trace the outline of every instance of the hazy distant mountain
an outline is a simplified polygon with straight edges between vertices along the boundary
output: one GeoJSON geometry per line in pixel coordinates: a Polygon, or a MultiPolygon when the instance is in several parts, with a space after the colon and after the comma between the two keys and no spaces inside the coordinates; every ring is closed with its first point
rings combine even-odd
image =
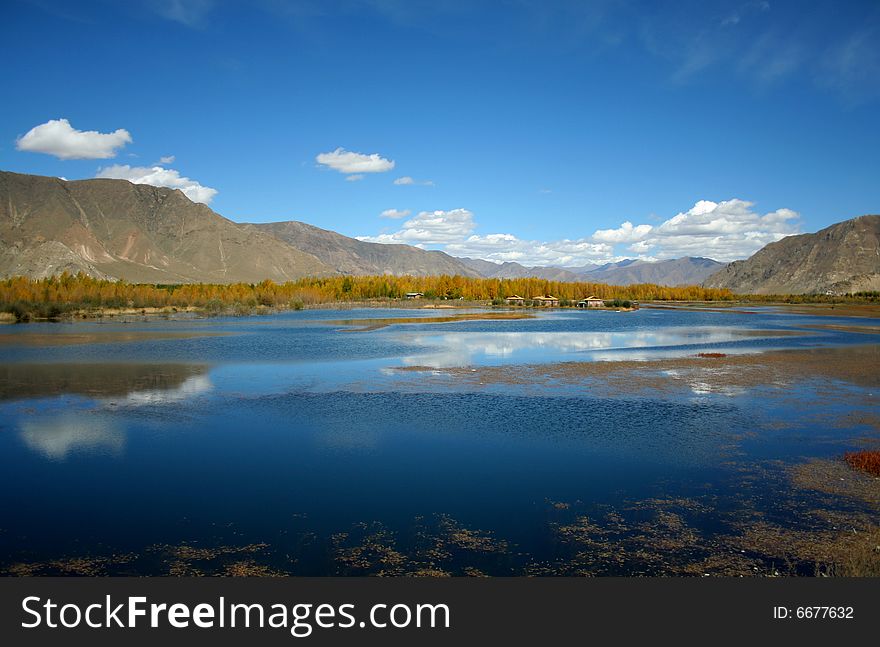
{"type": "Polygon", "coordinates": [[[250,225],[258,230],[272,235],[290,245],[301,250],[307,250],[335,271],[343,274],[366,275],[386,274],[423,276],[444,274],[477,277],[483,275],[458,259],[442,252],[425,250],[411,246],[396,244],[384,244],[365,242],[297,221],[285,221],[250,225]]]}
{"type": "Polygon", "coordinates": [[[710,259],[689,257],[678,259],[653,262],[630,259],[598,266],[584,266],[580,268],[540,267],[529,267],[513,262],[498,264],[479,259],[461,258],[460,260],[487,278],[517,278],[536,277],[554,281],[573,282],[577,281],[603,283],[617,285],[627,285],[639,283],[651,283],[670,286],[698,284],[724,265],[710,259]]]}
{"type": "Polygon", "coordinates": [[[835,224],[816,233],[790,236],[769,244],[746,260],[733,262],[707,279],[704,286],[727,288],[736,293],[770,294],[833,293],[880,290],[880,215],[867,215],[835,224]]]}
{"type": "Polygon", "coordinates": [[[82,271],[94,276],[120,278],[134,282],[257,282],[266,278],[282,281],[306,275],[326,274],[333,271],[314,256],[296,249],[257,229],[243,227],[220,216],[203,204],[191,202],[180,190],[133,184],[125,180],[103,179],[72,181],[0,171],[0,276],[22,275],[42,277],[69,271],[82,271]]]}
{"type": "Polygon", "coordinates": [[[515,262],[507,262],[500,264],[480,259],[464,258],[456,258],[485,278],[524,278],[535,277],[555,281],[571,282],[583,280],[579,274],[564,268],[550,266],[546,267],[538,266],[527,267],[515,262]]]}
{"type": "Polygon", "coordinates": [[[683,258],[650,262],[639,260],[628,260],[603,266],[585,274],[586,280],[616,285],[626,285],[648,283],[669,286],[698,285],[724,265],[709,258],[693,257],[683,257],[683,258]]]}

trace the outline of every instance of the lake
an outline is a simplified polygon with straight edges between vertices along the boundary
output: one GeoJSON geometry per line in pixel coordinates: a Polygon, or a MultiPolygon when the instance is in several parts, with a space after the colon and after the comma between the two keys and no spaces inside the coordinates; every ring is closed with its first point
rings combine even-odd
{"type": "Polygon", "coordinates": [[[854,536],[871,540],[880,520],[876,480],[851,470],[839,458],[847,451],[877,446],[880,429],[880,319],[795,314],[784,309],[758,307],[744,310],[650,309],[632,312],[520,311],[482,320],[479,310],[309,310],[253,317],[108,320],[0,326],[0,571],[9,574],[164,575],[726,575],[818,574],[824,569],[846,569],[854,536]]]}

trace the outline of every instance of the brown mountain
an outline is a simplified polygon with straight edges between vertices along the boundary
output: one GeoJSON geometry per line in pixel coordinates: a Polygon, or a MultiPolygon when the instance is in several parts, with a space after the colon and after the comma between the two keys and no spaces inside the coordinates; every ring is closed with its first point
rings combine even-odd
{"type": "Polygon", "coordinates": [[[294,248],[259,230],[237,224],[222,217],[203,204],[194,203],[178,190],[133,184],[125,180],[99,179],[72,181],[0,171],[0,276],[22,275],[42,277],[67,271],[139,282],[257,282],[267,278],[281,282],[302,276],[332,273],[332,269],[310,254],[294,248]]]}
{"type": "Polygon", "coordinates": [[[772,294],[847,293],[861,291],[880,290],[880,215],[867,215],[841,222],[815,233],[789,236],[764,247],[747,260],[733,262],[706,280],[704,286],[727,288],[736,293],[772,294]]]}
{"type": "Polygon", "coordinates": [[[477,277],[482,276],[479,272],[469,267],[460,260],[442,252],[425,250],[407,245],[370,243],[362,241],[297,221],[287,221],[249,225],[256,230],[270,234],[296,248],[306,250],[338,273],[360,275],[378,275],[383,274],[424,276],[445,274],[477,277]]]}

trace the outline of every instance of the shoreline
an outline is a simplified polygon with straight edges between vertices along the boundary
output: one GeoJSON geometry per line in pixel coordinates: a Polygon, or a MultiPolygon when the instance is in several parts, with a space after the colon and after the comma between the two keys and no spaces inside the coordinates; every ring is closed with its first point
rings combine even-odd
{"type": "Polygon", "coordinates": [[[796,304],[781,302],[758,303],[747,301],[716,302],[698,301],[644,301],[632,308],[612,307],[579,308],[574,306],[529,306],[495,305],[490,302],[466,300],[461,301],[439,300],[435,301],[395,299],[371,299],[358,301],[333,301],[287,306],[276,306],[232,304],[219,309],[200,306],[164,306],[88,308],[72,310],[47,317],[28,316],[20,319],[10,311],[0,311],[0,324],[87,321],[128,317],[137,317],[146,319],[158,317],[173,320],[181,315],[191,315],[207,319],[219,317],[269,315],[292,311],[307,310],[395,309],[404,310],[437,310],[480,309],[490,311],[506,311],[530,313],[543,311],[632,312],[642,309],[663,310],[698,310],[708,312],[754,314],[754,308],[778,308],[793,314],[870,318],[880,318],[880,304],[874,302],[830,304],[826,303],[796,304]]]}

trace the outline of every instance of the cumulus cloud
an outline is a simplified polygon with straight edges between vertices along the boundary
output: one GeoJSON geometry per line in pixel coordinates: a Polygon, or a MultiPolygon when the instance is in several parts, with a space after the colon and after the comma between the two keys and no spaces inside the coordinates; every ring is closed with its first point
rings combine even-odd
{"type": "Polygon", "coordinates": [[[316,156],[316,161],[320,164],[345,174],[357,174],[386,172],[394,168],[396,162],[381,157],[378,153],[366,154],[348,151],[342,148],[338,148],[331,152],[323,153],[316,156]]]}
{"type": "Polygon", "coordinates": [[[684,256],[705,256],[721,261],[730,261],[748,257],[767,244],[799,232],[798,221],[799,215],[790,209],[782,208],[762,215],[753,209],[754,203],[739,199],[717,202],[700,199],[693,207],[670,218],[658,226],[644,225],[633,226],[630,222],[623,223],[619,229],[597,230],[593,235],[593,240],[614,243],[634,243],[628,248],[633,252],[644,253],[653,248],[656,258],[674,258],[684,256]]]}
{"type": "Polygon", "coordinates": [[[112,165],[98,170],[96,178],[105,178],[124,179],[136,184],[144,184],[181,190],[191,201],[209,204],[218,191],[212,188],[204,186],[198,182],[187,177],[182,177],[178,171],[157,166],[149,167],[132,167],[128,165],[112,165]]]}
{"type": "Polygon", "coordinates": [[[476,226],[472,211],[460,208],[447,211],[423,211],[404,223],[399,231],[373,236],[362,236],[357,238],[369,242],[416,245],[420,247],[441,246],[446,252],[456,256],[469,256],[497,262],[515,261],[530,265],[569,265],[608,260],[613,250],[611,245],[586,239],[545,242],[521,239],[510,233],[474,234],[476,226]]]}
{"type": "MultiPolygon", "coordinates": [[[[458,208],[450,211],[424,211],[403,223],[398,231],[371,236],[359,236],[360,240],[382,243],[393,243],[438,248],[454,256],[473,257],[496,262],[514,261],[529,266],[578,266],[594,263],[607,263],[634,257],[648,261],[689,256],[703,256],[724,262],[748,257],[766,244],[799,232],[798,214],[786,207],[762,214],[755,211],[753,202],[737,199],[718,202],[699,200],[688,210],[677,214],[656,226],[625,221],[618,228],[597,230],[589,237],[546,241],[522,239],[511,233],[478,234],[472,211],[458,208]]],[[[408,216],[409,212],[390,209],[382,213],[382,217],[401,218],[408,216]]]]}
{"type": "Polygon", "coordinates": [[[381,212],[380,217],[392,219],[398,219],[406,217],[410,215],[411,211],[407,209],[403,210],[393,209],[387,209],[381,212]]]}
{"type": "Polygon", "coordinates": [[[623,259],[613,255],[613,245],[593,242],[589,239],[564,239],[553,241],[523,240],[511,234],[489,234],[484,236],[472,235],[460,242],[447,244],[444,251],[455,256],[474,257],[496,262],[514,261],[528,266],[576,266],[594,263],[603,263],[623,259]]]}
{"type": "Polygon", "coordinates": [[[127,129],[119,129],[111,133],[100,133],[96,131],[80,131],[72,127],[67,119],[58,119],[36,126],[15,141],[17,150],[49,154],[63,160],[72,159],[105,159],[115,157],[117,149],[133,141],[127,129]]]}
{"type": "Polygon", "coordinates": [[[375,237],[363,236],[358,238],[368,242],[391,243],[417,245],[447,244],[459,241],[471,234],[475,227],[472,212],[466,209],[461,208],[448,211],[437,210],[421,212],[411,219],[403,223],[403,229],[390,234],[381,234],[375,237]]]}
{"type": "Polygon", "coordinates": [[[394,180],[394,185],[413,185],[430,186],[434,186],[434,182],[430,180],[417,180],[409,176],[403,176],[394,180]]]}
{"type": "Polygon", "coordinates": [[[639,241],[643,239],[650,233],[653,228],[651,225],[643,225],[633,226],[631,222],[625,220],[619,228],[615,229],[597,230],[593,235],[593,240],[610,243],[623,243],[639,241]]]}

